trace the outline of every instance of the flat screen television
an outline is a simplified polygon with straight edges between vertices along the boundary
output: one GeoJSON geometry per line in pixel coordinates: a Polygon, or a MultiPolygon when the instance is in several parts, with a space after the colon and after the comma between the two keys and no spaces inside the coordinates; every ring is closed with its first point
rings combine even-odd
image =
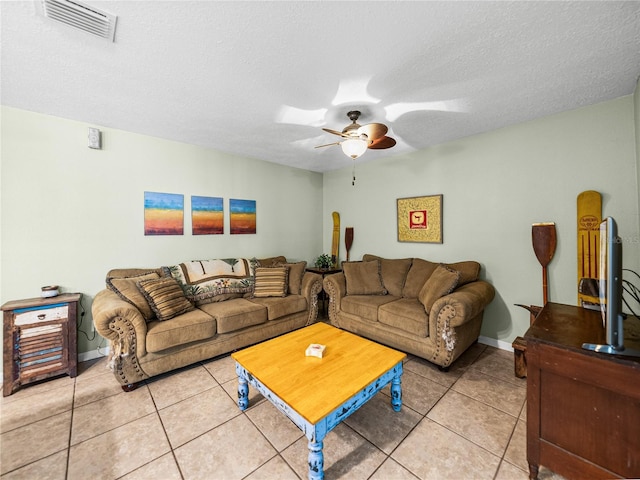
{"type": "Polygon", "coordinates": [[[621,239],[618,235],[616,221],[611,217],[607,217],[600,225],[599,241],[600,245],[599,258],[599,298],[604,329],[606,344],[597,344],[585,343],[581,346],[585,349],[608,354],[615,354],[631,356],[640,356],[640,351],[624,348],[624,322],[625,316],[623,312],[623,277],[622,256],[623,252],[621,239]]]}

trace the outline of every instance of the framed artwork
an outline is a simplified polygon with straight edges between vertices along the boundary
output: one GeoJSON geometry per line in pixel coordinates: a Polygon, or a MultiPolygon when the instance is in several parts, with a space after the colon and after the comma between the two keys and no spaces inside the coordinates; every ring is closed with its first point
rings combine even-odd
{"type": "Polygon", "coordinates": [[[224,234],[224,218],[223,199],[218,197],[191,196],[192,225],[192,234],[197,235],[224,234]]]}
{"type": "Polygon", "coordinates": [[[397,199],[397,206],[398,242],[443,243],[442,232],[442,194],[429,196],[403,198],[397,199]]]}
{"type": "Polygon", "coordinates": [[[144,235],[183,235],[184,225],[184,195],[176,194],[153,192],[144,192],[144,235]]]}
{"type": "Polygon", "coordinates": [[[230,234],[256,234],[256,200],[249,200],[229,199],[230,223],[230,234]]]}

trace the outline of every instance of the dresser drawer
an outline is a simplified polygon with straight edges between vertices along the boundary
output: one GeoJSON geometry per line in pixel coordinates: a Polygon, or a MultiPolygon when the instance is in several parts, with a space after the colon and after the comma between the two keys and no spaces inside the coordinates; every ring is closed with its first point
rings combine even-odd
{"type": "Polygon", "coordinates": [[[68,318],[68,304],[48,306],[45,308],[25,309],[17,310],[13,313],[15,314],[14,325],[19,326],[65,319],[68,318]]]}

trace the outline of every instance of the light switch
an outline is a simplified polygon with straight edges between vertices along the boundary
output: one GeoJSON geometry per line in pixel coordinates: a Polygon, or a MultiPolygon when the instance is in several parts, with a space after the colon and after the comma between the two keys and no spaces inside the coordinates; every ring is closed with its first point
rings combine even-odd
{"type": "Polygon", "coordinates": [[[101,133],[99,129],[90,127],[88,130],[88,144],[89,148],[97,149],[101,149],[101,133]]]}

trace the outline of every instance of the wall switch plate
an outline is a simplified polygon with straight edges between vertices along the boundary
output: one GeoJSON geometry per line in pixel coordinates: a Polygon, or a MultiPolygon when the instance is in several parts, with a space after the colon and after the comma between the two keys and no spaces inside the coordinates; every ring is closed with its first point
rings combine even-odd
{"type": "Polygon", "coordinates": [[[89,148],[97,149],[101,149],[101,133],[99,129],[90,127],[88,130],[88,144],[89,148]]]}

